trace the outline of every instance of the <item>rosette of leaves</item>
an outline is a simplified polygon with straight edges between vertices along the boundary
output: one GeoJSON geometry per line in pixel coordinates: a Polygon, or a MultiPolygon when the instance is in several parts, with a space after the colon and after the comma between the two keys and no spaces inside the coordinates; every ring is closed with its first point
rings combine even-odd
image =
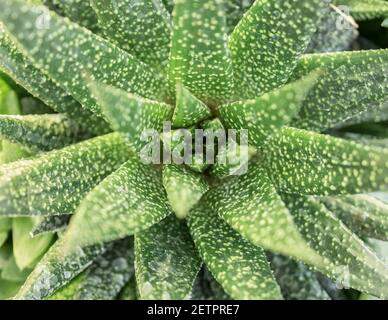
{"type": "MultiPolygon", "coordinates": [[[[1,0],[0,66],[6,94],[14,100],[2,99],[0,125],[1,140],[24,151],[0,167],[0,204],[1,270],[0,290],[15,299],[324,299],[343,297],[344,293],[333,284],[388,299],[388,268],[381,254],[374,249],[368,239],[388,240],[388,206],[383,198],[370,193],[388,189],[387,112],[388,50],[348,51],[355,36],[353,30],[333,45],[331,37],[321,37],[329,27],[333,32],[333,7],[329,0],[268,0],[246,1],[207,0],[95,0],[37,1],[1,0]],[[197,160],[184,164],[145,164],[140,157],[145,145],[141,135],[146,129],[162,134],[155,144],[172,149],[182,144],[178,133],[183,129],[249,130],[249,144],[244,146],[249,155],[246,173],[234,162],[207,164],[197,160]],[[24,99],[29,99],[27,115],[21,110],[6,111],[24,99]],[[162,132],[165,121],[170,121],[174,130],[166,134],[162,132]]],[[[3,145],[2,156],[17,155],[3,145]]],[[[217,158],[230,151],[219,145],[217,158]]],[[[214,147],[217,142],[207,142],[206,147],[214,147]]]]}

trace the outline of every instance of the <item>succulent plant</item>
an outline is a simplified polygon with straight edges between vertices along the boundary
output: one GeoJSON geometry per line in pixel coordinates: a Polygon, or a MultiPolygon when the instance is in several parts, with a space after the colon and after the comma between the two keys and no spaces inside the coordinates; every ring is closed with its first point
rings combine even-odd
{"type": "Polygon", "coordinates": [[[355,20],[341,11],[338,5],[349,5],[356,19],[384,18],[387,2],[380,0],[163,0],[55,0],[39,1],[1,0],[0,5],[0,132],[2,139],[0,178],[0,298],[24,299],[342,299],[350,296],[348,288],[388,300],[388,266],[385,260],[388,237],[388,135],[388,49],[351,51],[358,34],[355,20]],[[206,132],[236,130],[237,138],[222,144],[220,139],[212,141],[206,136],[204,150],[193,151],[182,133],[195,132],[199,129],[206,132]],[[145,163],[144,158],[151,146],[180,159],[185,148],[189,145],[189,160],[182,163],[165,160],[145,163]],[[208,163],[200,156],[209,150],[214,150],[215,163],[208,163]],[[143,136],[146,130],[158,133],[152,143],[143,136]],[[165,123],[171,123],[173,130],[165,131],[165,123]],[[245,162],[235,160],[246,154],[245,162]]]}

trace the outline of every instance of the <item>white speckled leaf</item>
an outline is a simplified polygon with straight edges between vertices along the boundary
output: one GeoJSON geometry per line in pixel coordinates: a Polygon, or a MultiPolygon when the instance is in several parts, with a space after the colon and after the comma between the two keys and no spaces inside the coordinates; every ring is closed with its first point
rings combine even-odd
{"type": "Polygon", "coordinates": [[[299,227],[301,232],[312,247],[322,255],[333,261],[333,265],[326,270],[327,275],[340,283],[365,292],[386,298],[388,297],[388,267],[353,233],[339,220],[318,201],[311,197],[307,197],[285,196],[284,198],[290,210],[293,214],[296,222],[299,227]]]}
{"type": "Polygon", "coordinates": [[[67,227],[68,223],[70,219],[71,215],[52,215],[50,216],[42,217],[40,221],[34,226],[30,233],[31,236],[34,237],[44,234],[57,232],[67,227]]]}
{"type": "Polygon", "coordinates": [[[378,239],[388,241],[388,205],[369,195],[353,195],[355,196],[333,197],[322,198],[320,201],[352,230],[361,237],[369,237],[378,239]]]}
{"type": "Polygon", "coordinates": [[[78,208],[70,223],[65,236],[68,250],[89,245],[115,240],[143,231],[164,218],[172,212],[163,188],[161,172],[149,165],[145,165],[139,159],[132,157],[115,172],[109,176],[87,195],[78,208]]]}
{"type": "Polygon", "coordinates": [[[235,75],[235,82],[240,97],[247,98],[254,98],[279,87],[288,81],[299,58],[306,49],[314,33],[322,15],[328,7],[328,0],[257,0],[248,11],[239,23],[229,38],[229,47],[231,51],[235,75]]]}
{"type": "Polygon", "coordinates": [[[130,157],[133,152],[120,134],[114,133],[88,140],[62,149],[49,152],[38,157],[20,161],[0,166],[0,215],[47,215],[72,214],[85,194],[109,174],[116,169],[130,157]]]}
{"type": "Polygon", "coordinates": [[[212,103],[222,100],[229,99],[233,96],[233,73],[227,45],[227,33],[223,0],[176,0],[174,3],[172,45],[170,59],[170,86],[175,87],[176,83],[180,82],[192,92],[195,96],[204,101],[212,103]]]}
{"type": "Polygon", "coordinates": [[[264,162],[271,180],[277,188],[283,192],[316,195],[328,195],[351,194],[375,191],[388,188],[388,150],[376,147],[372,147],[329,136],[292,128],[283,128],[280,134],[274,137],[263,153],[264,162]]]}
{"type": "Polygon", "coordinates": [[[171,165],[165,165],[163,169],[163,184],[167,194],[168,199],[175,214],[178,218],[182,219],[186,217],[190,210],[201,198],[204,193],[206,193],[209,188],[208,184],[203,175],[197,173],[182,165],[169,164],[171,165]]]}
{"type": "Polygon", "coordinates": [[[41,13],[37,12],[36,7],[9,0],[5,0],[0,3],[0,19],[7,29],[33,60],[39,68],[47,74],[57,83],[81,103],[84,108],[99,114],[99,108],[87,85],[87,78],[119,87],[132,93],[151,98],[160,97],[162,89],[162,80],[160,76],[134,57],[105,40],[74,23],[50,12],[49,28],[37,28],[34,23],[41,13]]]}
{"type": "Polygon", "coordinates": [[[192,209],[188,217],[188,223],[191,234],[201,256],[203,260],[214,277],[222,286],[227,293],[234,299],[282,299],[281,293],[272,273],[269,263],[266,258],[264,250],[251,244],[240,236],[237,232],[232,229],[220,218],[211,209],[209,200],[205,194],[202,201],[192,209]]]}
{"type": "Polygon", "coordinates": [[[388,3],[383,0],[335,0],[335,3],[346,6],[350,9],[350,14],[358,20],[366,20],[378,18],[387,17],[388,15],[388,3]]]}
{"type": "Polygon", "coordinates": [[[170,216],[144,232],[135,235],[135,256],[136,278],[140,295],[140,299],[149,300],[171,300],[184,299],[190,294],[193,284],[202,264],[191,238],[185,222],[178,220],[175,216],[170,216]]]}
{"type": "Polygon", "coordinates": [[[147,64],[159,68],[166,67],[169,58],[171,35],[171,19],[170,15],[164,6],[161,0],[91,0],[91,3],[98,17],[99,25],[108,39],[118,44],[119,46],[147,64]]]}
{"type": "Polygon", "coordinates": [[[317,79],[319,74],[314,73],[300,80],[287,85],[273,91],[265,94],[255,99],[244,101],[234,102],[220,106],[217,110],[219,116],[226,128],[239,130],[239,129],[249,130],[249,143],[254,146],[260,147],[273,135],[277,133],[283,125],[287,125],[298,112],[305,98],[317,79]]]}

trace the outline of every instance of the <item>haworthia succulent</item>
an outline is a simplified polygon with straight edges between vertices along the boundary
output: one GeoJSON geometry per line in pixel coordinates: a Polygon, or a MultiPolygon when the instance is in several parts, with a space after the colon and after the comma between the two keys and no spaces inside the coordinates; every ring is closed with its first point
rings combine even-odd
{"type": "Polygon", "coordinates": [[[167,196],[173,210],[178,218],[182,219],[186,217],[192,207],[200,200],[202,196],[209,188],[208,184],[203,176],[188,169],[182,166],[172,164],[170,165],[165,165],[163,171],[163,184],[167,194],[167,196]]]}
{"type": "Polygon", "coordinates": [[[100,181],[127,160],[133,152],[120,134],[115,133],[88,140],[62,149],[49,152],[38,157],[0,166],[0,188],[1,192],[0,203],[0,215],[20,215],[24,216],[33,215],[47,215],[72,214],[85,194],[90,190],[100,181]]]}
{"type": "Polygon", "coordinates": [[[13,91],[7,83],[7,82],[0,78],[0,114],[19,114],[20,112],[20,104],[16,92],[13,91]]]}
{"type": "Polygon", "coordinates": [[[236,232],[232,229],[210,209],[209,204],[206,197],[191,211],[188,217],[188,222],[191,234],[196,245],[203,260],[212,274],[230,296],[235,299],[282,299],[281,293],[272,273],[263,249],[255,246],[245,240],[236,232]]]}
{"type": "Polygon", "coordinates": [[[103,246],[100,245],[88,247],[82,249],[78,248],[70,255],[65,255],[63,248],[63,239],[59,239],[50,249],[38,264],[26,281],[18,293],[15,295],[14,299],[19,300],[38,300],[46,298],[52,295],[55,291],[64,286],[89,266],[104,250],[103,246]]]}
{"type": "Polygon", "coordinates": [[[16,46],[10,38],[4,32],[0,30],[0,69],[10,76],[15,81],[26,89],[34,96],[40,99],[55,110],[59,112],[68,114],[73,119],[93,132],[101,133],[109,129],[108,126],[101,118],[93,117],[92,113],[82,108],[81,105],[56,84],[41,70],[34,66],[28,57],[20,50],[16,46]]]}
{"type": "Polygon", "coordinates": [[[320,201],[353,231],[360,236],[365,237],[370,237],[388,241],[388,205],[371,196],[365,195],[354,195],[356,196],[330,197],[324,198],[320,201]]]}
{"type": "Polygon", "coordinates": [[[249,143],[255,146],[260,147],[283,126],[288,124],[297,113],[302,105],[303,101],[317,79],[319,73],[314,73],[299,81],[297,81],[265,94],[255,99],[245,101],[233,102],[229,104],[223,105],[218,108],[217,112],[225,127],[232,129],[243,129],[249,131],[249,143]]]}
{"type": "Polygon", "coordinates": [[[32,269],[26,269],[22,270],[17,266],[16,261],[14,255],[11,255],[8,259],[6,263],[1,271],[1,275],[0,278],[4,279],[5,280],[16,282],[21,282],[25,281],[27,277],[30,273],[32,269]]]}
{"type": "Polygon", "coordinates": [[[376,109],[381,105],[386,105],[387,96],[388,78],[385,71],[388,69],[388,50],[374,51],[364,51],[345,53],[332,53],[305,55],[301,60],[295,73],[296,76],[310,71],[314,68],[319,68],[325,70],[326,74],[321,78],[305,100],[300,113],[293,123],[294,126],[304,129],[319,131],[323,131],[336,125],[350,118],[358,115],[362,112],[376,109]]]}
{"type": "Polygon", "coordinates": [[[284,0],[280,2],[276,0],[257,0],[241,20],[229,38],[229,47],[231,51],[235,75],[235,82],[241,97],[246,98],[254,98],[279,87],[287,82],[291,75],[300,56],[306,49],[322,15],[328,7],[328,0],[284,0]]]}
{"type": "Polygon", "coordinates": [[[341,139],[297,129],[291,128],[283,128],[280,134],[273,138],[263,157],[270,177],[275,186],[283,192],[316,195],[334,195],[354,193],[370,192],[386,188],[388,184],[387,172],[388,166],[388,150],[376,147],[372,147],[341,139]]]}
{"type": "Polygon", "coordinates": [[[48,151],[54,149],[58,149],[74,143],[83,137],[88,137],[81,130],[79,125],[64,115],[58,114],[50,114],[48,115],[26,115],[22,116],[18,115],[0,115],[0,136],[7,139],[12,142],[21,144],[29,149],[33,151],[48,151]]]}
{"type": "Polygon", "coordinates": [[[291,215],[272,184],[265,170],[258,166],[251,165],[247,174],[232,180],[229,180],[209,191],[206,197],[209,206],[233,228],[243,236],[254,244],[273,251],[289,255],[314,265],[322,269],[328,262],[310,248],[299,232],[295,224],[291,215]]]}
{"type": "Polygon", "coordinates": [[[209,103],[214,103],[225,100],[233,95],[233,74],[228,50],[226,46],[227,36],[226,23],[224,13],[223,0],[176,0],[174,3],[173,22],[172,45],[170,57],[170,65],[169,69],[171,86],[175,86],[177,82],[181,82],[186,87],[198,98],[209,103]]]}
{"type": "Polygon", "coordinates": [[[52,216],[42,217],[42,218],[33,228],[30,233],[31,237],[35,237],[43,234],[59,232],[58,231],[63,229],[67,226],[70,219],[71,215],[50,215],[52,216]]]}
{"type": "Polygon", "coordinates": [[[7,0],[3,0],[0,5],[0,19],[18,43],[33,59],[35,64],[83,105],[87,109],[99,115],[99,108],[87,85],[88,78],[116,86],[142,96],[152,98],[161,97],[162,78],[134,57],[105,40],[78,25],[51,12],[49,14],[49,28],[37,28],[34,22],[40,15],[35,11],[37,7],[7,0]]]}
{"type": "Polygon", "coordinates": [[[305,265],[288,257],[276,254],[270,257],[271,265],[274,271],[275,276],[285,299],[290,300],[330,300],[329,296],[319,282],[315,273],[307,268],[305,265]]]}
{"type": "Polygon", "coordinates": [[[0,232],[9,232],[7,231],[11,230],[12,226],[12,219],[10,218],[0,218],[0,232]]]}
{"type": "Polygon", "coordinates": [[[209,108],[201,101],[194,96],[189,90],[185,88],[182,84],[178,83],[176,87],[176,105],[173,116],[172,121],[173,127],[178,128],[185,127],[189,127],[207,119],[211,117],[211,112],[209,108]]]}
{"type": "Polygon", "coordinates": [[[169,204],[163,188],[161,172],[150,166],[143,164],[140,159],[133,157],[124,164],[115,172],[102,181],[94,190],[87,195],[80,205],[71,221],[65,236],[68,252],[77,247],[95,244],[118,239],[135,234],[150,227],[164,218],[171,213],[171,208],[169,204]],[[84,228],[85,224],[89,225],[87,229],[84,228]]]}
{"type": "Polygon", "coordinates": [[[168,104],[147,99],[145,99],[119,89],[95,83],[91,85],[92,90],[96,96],[98,101],[101,106],[103,114],[110,124],[114,131],[125,132],[129,140],[134,147],[139,150],[146,144],[148,137],[143,137],[143,134],[152,130],[156,130],[156,133],[162,131],[164,122],[171,120],[173,112],[173,108],[168,104]]]}
{"type": "Polygon", "coordinates": [[[47,297],[45,298],[48,300],[74,300],[74,299],[86,277],[87,277],[88,269],[87,269],[74,278],[64,286],[58,289],[54,294],[47,297]]]}
{"type": "Polygon", "coordinates": [[[359,20],[365,20],[384,17],[388,17],[388,3],[383,0],[335,0],[335,3],[345,6],[349,9],[352,16],[359,20]]]}
{"type": "Polygon", "coordinates": [[[91,3],[98,17],[99,25],[107,37],[112,41],[116,42],[119,46],[147,64],[160,69],[167,66],[170,48],[171,35],[171,19],[170,15],[164,6],[161,0],[90,0],[91,3]]]}
{"type": "Polygon", "coordinates": [[[170,300],[183,299],[189,296],[195,279],[201,267],[201,261],[194,246],[185,222],[179,220],[173,216],[169,216],[164,220],[147,230],[135,236],[135,257],[136,276],[137,284],[139,289],[140,299],[151,300],[157,299],[170,300]]]}
{"type": "Polygon", "coordinates": [[[14,282],[1,279],[0,280],[0,286],[2,289],[0,292],[0,299],[5,300],[11,298],[16,294],[19,289],[21,285],[21,283],[19,282],[14,282]]]}
{"type": "Polygon", "coordinates": [[[285,196],[284,198],[289,208],[293,214],[302,234],[314,249],[327,258],[335,261],[331,267],[325,272],[344,286],[354,288],[379,296],[387,298],[388,294],[387,287],[388,277],[388,268],[369,248],[329,211],[315,199],[307,197],[285,196]]]}
{"type": "Polygon", "coordinates": [[[52,243],[53,238],[53,234],[43,235],[33,238],[31,238],[30,233],[36,223],[36,219],[28,217],[19,217],[13,219],[12,233],[13,241],[13,252],[17,266],[21,270],[28,268],[33,268],[35,265],[48,249],[52,243]]]}

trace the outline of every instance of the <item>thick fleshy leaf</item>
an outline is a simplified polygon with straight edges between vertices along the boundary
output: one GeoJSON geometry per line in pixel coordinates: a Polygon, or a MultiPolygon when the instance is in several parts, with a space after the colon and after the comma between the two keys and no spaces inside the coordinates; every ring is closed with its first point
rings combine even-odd
{"type": "Polygon", "coordinates": [[[363,112],[352,117],[343,123],[338,125],[339,127],[343,126],[372,122],[379,122],[388,121],[388,103],[384,104],[377,104],[377,106],[369,108],[363,112]]]}
{"type": "Polygon", "coordinates": [[[138,159],[133,157],[124,164],[115,172],[102,181],[94,190],[87,195],[78,208],[70,223],[65,236],[68,252],[75,248],[119,239],[137,233],[150,227],[164,218],[172,212],[163,188],[161,172],[151,166],[144,164],[138,159]]]}
{"type": "Polygon", "coordinates": [[[365,20],[378,18],[387,17],[388,15],[388,3],[383,0],[335,0],[335,3],[346,6],[350,9],[350,14],[358,20],[365,20]]]}
{"type": "Polygon", "coordinates": [[[52,216],[42,217],[41,221],[36,224],[33,228],[30,233],[31,236],[34,237],[44,234],[57,232],[67,227],[68,223],[70,219],[71,215],[50,215],[52,216]]]}
{"type": "Polygon", "coordinates": [[[242,19],[229,38],[229,47],[231,51],[235,75],[235,83],[238,88],[240,97],[247,98],[254,98],[279,87],[286,83],[295,68],[299,58],[306,49],[322,15],[328,7],[328,1],[316,0],[257,0],[242,19]]]}
{"type": "Polygon", "coordinates": [[[388,188],[388,149],[367,146],[341,139],[293,128],[283,128],[280,134],[274,137],[263,153],[269,176],[277,188],[283,192],[316,195],[328,195],[351,194],[376,191],[388,188]]]}
{"type": "Polygon", "coordinates": [[[348,286],[368,293],[387,298],[388,296],[388,266],[383,263],[368,247],[337,218],[321,204],[316,200],[310,197],[304,197],[286,196],[285,199],[290,210],[293,214],[296,222],[305,238],[315,250],[332,261],[333,265],[327,268],[326,274],[344,286],[348,286]]]}
{"type": "Polygon", "coordinates": [[[315,273],[307,268],[305,265],[288,257],[280,255],[273,255],[270,259],[272,268],[283,295],[285,299],[290,300],[330,300],[330,298],[319,282],[315,273]]]}
{"type": "Polygon", "coordinates": [[[64,255],[63,239],[59,239],[48,251],[29,276],[20,290],[14,298],[16,300],[40,300],[50,296],[57,290],[65,285],[89,266],[104,250],[103,246],[100,245],[88,247],[83,249],[79,248],[70,255],[64,255]]]}
{"type": "Polygon", "coordinates": [[[256,99],[244,101],[234,102],[218,107],[217,112],[221,120],[227,128],[237,130],[241,129],[248,130],[249,136],[249,143],[258,147],[262,146],[270,137],[278,132],[282,126],[287,125],[298,112],[305,98],[317,79],[319,74],[315,73],[302,79],[265,94],[256,99]]]}
{"type": "MultiPolygon", "coordinates": [[[[7,82],[0,78],[0,114],[19,114],[20,112],[20,103],[17,95],[7,83],[7,82]]],[[[0,32],[0,36],[1,38],[1,34],[0,32]]],[[[0,49],[1,51],[1,46],[0,49]]],[[[0,67],[1,69],[1,64],[0,67]]]]}
{"type": "Polygon", "coordinates": [[[170,121],[173,113],[173,107],[164,103],[146,99],[140,97],[116,88],[96,83],[92,83],[91,88],[97,98],[97,100],[101,106],[103,114],[110,124],[113,130],[126,133],[130,141],[138,151],[147,143],[142,138],[142,134],[148,130],[155,130],[158,132],[162,131],[164,122],[170,121]]]}
{"type": "Polygon", "coordinates": [[[305,55],[300,61],[298,67],[295,72],[295,77],[297,77],[318,68],[325,71],[325,75],[320,79],[305,101],[298,116],[292,124],[297,127],[310,130],[321,131],[335,126],[348,119],[358,115],[363,112],[376,109],[386,104],[387,99],[388,75],[387,77],[388,63],[388,50],[367,50],[365,51],[357,51],[346,53],[330,53],[305,55]]]}
{"type": "Polygon", "coordinates": [[[209,103],[216,103],[233,97],[233,76],[230,57],[227,47],[227,34],[223,0],[176,0],[174,4],[172,45],[170,57],[170,86],[175,87],[176,83],[180,82],[196,96],[200,99],[209,103]]]}
{"type": "Polygon", "coordinates": [[[21,285],[21,283],[19,282],[14,282],[1,279],[0,280],[0,285],[1,289],[0,294],[0,298],[1,300],[5,300],[13,297],[18,291],[21,285]]]}
{"type": "Polygon", "coordinates": [[[189,127],[198,123],[211,117],[211,112],[209,108],[201,101],[195,97],[192,93],[181,84],[177,84],[176,89],[176,105],[173,116],[172,121],[172,125],[176,128],[189,127]]]}
{"type": "Polygon", "coordinates": [[[7,241],[8,237],[8,232],[2,231],[0,231],[0,247],[7,241]]]}
{"type": "MultiPolygon", "coordinates": [[[[22,53],[4,32],[0,30],[0,69],[6,73],[17,83],[27,90],[34,96],[40,99],[59,113],[65,113],[71,118],[92,132],[100,133],[105,132],[109,129],[107,123],[100,118],[96,117],[90,112],[82,108],[81,105],[56,84],[44,73],[33,65],[29,58],[22,53]]],[[[16,114],[19,112],[11,112],[16,114]]]]}
{"type": "Polygon", "coordinates": [[[98,17],[99,25],[108,39],[117,43],[120,48],[129,52],[142,61],[149,65],[159,68],[167,66],[170,49],[171,33],[171,19],[170,15],[164,6],[162,0],[90,0],[91,3],[98,17]]]}
{"type": "Polygon", "coordinates": [[[272,184],[264,168],[251,164],[248,173],[238,178],[226,181],[225,183],[210,190],[206,196],[209,206],[233,228],[243,236],[254,244],[269,250],[284,254],[289,255],[321,268],[328,263],[320,256],[310,248],[298,230],[291,215],[272,184]]]}
{"type": "Polygon", "coordinates": [[[355,196],[333,197],[322,198],[320,201],[352,230],[358,235],[364,237],[369,237],[388,241],[388,205],[371,196],[365,195],[353,195],[355,196]]]}
{"type": "Polygon", "coordinates": [[[36,223],[36,220],[29,217],[19,217],[13,219],[12,233],[13,247],[13,254],[14,254],[16,263],[20,270],[34,267],[35,265],[48,249],[53,241],[53,234],[43,235],[31,238],[30,233],[36,223]]]}
{"type": "Polygon", "coordinates": [[[47,115],[26,115],[22,116],[18,115],[0,115],[0,136],[7,139],[12,142],[21,144],[29,149],[36,151],[48,151],[54,149],[59,149],[76,142],[84,136],[79,125],[64,115],[58,114],[49,114],[47,115]]]}
{"type": "Polygon", "coordinates": [[[186,217],[190,210],[201,198],[209,189],[208,183],[202,175],[192,171],[184,166],[171,164],[164,166],[163,173],[163,184],[166,191],[168,199],[175,214],[178,218],[182,219],[186,217]]]}
{"type": "Polygon", "coordinates": [[[52,295],[46,298],[48,300],[74,300],[74,299],[82,284],[87,276],[88,270],[84,271],[74,278],[64,286],[60,288],[52,295]]]}
{"type": "Polygon", "coordinates": [[[4,279],[5,280],[16,282],[24,282],[32,270],[30,269],[21,270],[17,265],[16,262],[14,255],[11,255],[9,258],[1,271],[0,278],[4,279]]]}
{"type": "Polygon", "coordinates": [[[72,214],[85,194],[89,191],[100,181],[117,168],[129,158],[133,152],[120,134],[113,133],[73,145],[60,150],[55,150],[37,157],[0,166],[0,215],[17,216],[72,214]]]}
{"type": "Polygon", "coordinates": [[[9,232],[7,231],[11,230],[12,226],[12,219],[10,218],[2,218],[4,217],[0,218],[0,232],[9,232]]]}
{"type": "Polygon", "coordinates": [[[147,230],[136,235],[135,238],[135,256],[136,276],[137,284],[139,289],[140,299],[149,300],[156,300],[160,299],[167,300],[173,299],[174,300],[186,298],[191,292],[194,281],[201,267],[201,261],[198,255],[185,222],[179,220],[173,216],[169,216],[164,220],[147,230]]]}
{"type": "Polygon", "coordinates": [[[269,263],[266,258],[264,250],[253,245],[244,239],[212,211],[209,205],[210,203],[205,195],[202,201],[195,207],[191,211],[188,217],[189,228],[194,241],[204,262],[212,274],[230,296],[235,299],[282,299],[281,293],[272,273],[269,263]]]}
{"type": "Polygon", "coordinates": [[[99,114],[99,108],[87,85],[88,78],[116,86],[135,94],[150,98],[156,98],[161,96],[162,80],[160,76],[129,54],[107,41],[74,23],[59,16],[51,11],[48,15],[49,23],[47,28],[37,28],[35,22],[40,15],[35,6],[23,4],[17,1],[4,0],[0,4],[0,19],[7,29],[33,60],[40,69],[47,74],[57,83],[81,103],[84,108],[99,114]]]}

